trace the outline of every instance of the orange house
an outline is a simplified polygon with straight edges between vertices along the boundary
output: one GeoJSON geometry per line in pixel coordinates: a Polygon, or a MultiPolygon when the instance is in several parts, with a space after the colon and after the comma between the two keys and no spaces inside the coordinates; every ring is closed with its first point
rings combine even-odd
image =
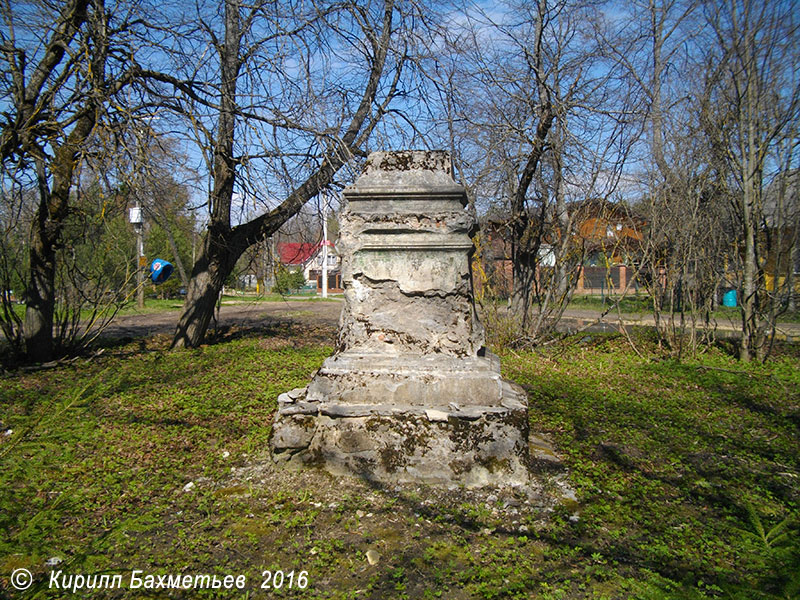
{"type": "MultiPolygon", "coordinates": [[[[608,293],[619,293],[625,290],[634,272],[634,264],[644,238],[645,220],[631,213],[622,205],[599,199],[592,199],[570,206],[570,215],[573,225],[572,240],[576,248],[581,248],[586,258],[579,269],[576,294],[608,293]]],[[[487,223],[482,229],[483,239],[479,239],[474,281],[478,295],[485,284],[489,285],[494,293],[501,297],[508,296],[513,289],[513,274],[507,223],[496,220],[487,223]]],[[[552,246],[544,242],[539,250],[540,266],[547,266],[552,246]]],[[[558,237],[557,232],[553,231],[552,235],[544,234],[545,240],[555,241],[558,237]]]]}

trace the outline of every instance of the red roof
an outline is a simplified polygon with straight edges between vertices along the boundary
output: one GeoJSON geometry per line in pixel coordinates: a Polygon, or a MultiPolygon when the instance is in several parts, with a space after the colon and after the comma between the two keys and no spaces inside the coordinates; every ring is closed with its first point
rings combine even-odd
{"type": "MultiPolygon", "coordinates": [[[[315,256],[324,243],[320,241],[317,243],[277,243],[277,251],[280,262],[285,265],[302,265],[315,256]]],[[[334,244],[328,239],[325,243],[328,247],[333,248],[334,244]]]]}

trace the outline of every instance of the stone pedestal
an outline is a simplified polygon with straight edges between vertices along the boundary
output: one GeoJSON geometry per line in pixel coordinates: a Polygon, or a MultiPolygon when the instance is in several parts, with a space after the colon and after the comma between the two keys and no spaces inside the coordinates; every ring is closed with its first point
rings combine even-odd
{"type": "Polygon", "coordinates": [[[361,177],[345,191],[337,249],[341,256],[345,298],[336,353],[325,361],[308,386],[281,395],[270,444],[274,459],[281,464],[320,466],[335,474],[350,473],[381,482],[418,482],[472,486],[526,484],[529,476],[527,400],[521,391],[500,377],[499,359],[484,349],[484,336],[473,302],[470,262],[473,247],[470,234],[475,222],[466,209],[466,191],[453,181],[447,152],[406,151],[372,153],[361,177]]]}

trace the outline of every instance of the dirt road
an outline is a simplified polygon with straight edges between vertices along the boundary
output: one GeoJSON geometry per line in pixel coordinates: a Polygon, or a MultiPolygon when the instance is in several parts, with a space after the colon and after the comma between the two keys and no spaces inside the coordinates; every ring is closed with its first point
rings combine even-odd
{"type": "MultiPolygon", "coordinates": [[[[337,327],[342,305],[342,301],[328,301],[288,300],[276,302],[253,302],[245,301],[224,303],[220,309],[217,327],[222,330],[228,330],[232,328],[257,329],[273,324],[277,321],[288,322],[295,321],[313,325],[337,327]]],[[[170,335],[174,334],[180,314],[179,310],[148,314],[139,314],[127,315],[116,318],[103,333],[101,337],[107,339],[137,338],[158,335],[170,335]]]]}
{"type": "MultiPolygon", "coordinates": [[[[342,305],[341,299],[325,301],[303,300],[289,300],[273,302],[229,301],[223,304],[219,313],[217,329],[224,332],[234,328],[253,330],[263,329],[279,323],[300,323],[309,326],[337,327],[342,305]]],[[[149,314],[137,314],[118,317],[104,332],[102,337],[108,339],[136,338],[157,335],[173,335],[181,312],[175,310],[149,314]]],[[[642,326],[654,326],[653,315],[642,315],[609,313],[597,324],[597,319],[601,313],[590,309],[567,309],[559,326],[568,331],[582,330],[588,326],[588,331],[617,331],[620,323],[627,327],[642,326]]],[[[800,340],[800,323],[781,323],[778,327],[777,339],[800,340]]],[[[737,336],[742,324],[730,319],[716,324],[717,334],[722,337],[737,336]]]]}

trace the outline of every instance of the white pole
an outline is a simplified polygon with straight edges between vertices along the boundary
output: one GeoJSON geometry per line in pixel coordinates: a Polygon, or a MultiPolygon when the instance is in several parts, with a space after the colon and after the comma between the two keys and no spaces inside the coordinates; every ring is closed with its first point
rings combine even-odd
{"type": "Polygon", "coordinates": [[[138,224],[134,226],[137,237],[137,261],[138,265],[137,278],[137,307],[141,309],[144,308],[145,303],[144,292],[144,281],[145,275],[144,270],[145,266],[143,237],[143,224],[138,224]]]}
{"type": "Polygon", "coordinates": [[[323,208],[322,212],[323,222],[323,236],[322,259],[322,298],[328,298],[328,269],[327,222],[327,193],[323,191],[323,208]]]}
{"type": "Polygon", "coordinates": [[[145,263],[144,254],[143,231],[144,222],[143,215],[143,210],[139,201],[137,200],[135,206],[129,209],[129,220],[133,226],[136,234],[136,252],[137,268],[136,272],[137,284],[136,290],[137,304],[138,309],[144,308],[144,279],[145,275],[144,271],[145,263]]]}

